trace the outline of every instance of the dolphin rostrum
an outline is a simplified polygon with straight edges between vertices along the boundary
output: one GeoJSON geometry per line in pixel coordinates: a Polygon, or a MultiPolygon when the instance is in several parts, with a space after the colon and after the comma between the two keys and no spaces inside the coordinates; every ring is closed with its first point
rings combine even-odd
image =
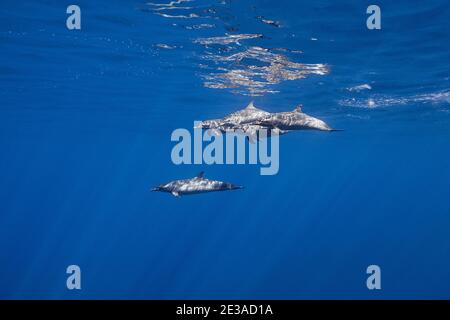
{"type": "Polygon", "coordinates": [[[187,195],[210,192],[219,191],[225,191],[229,190],[242,189],[242,186],[237,186],[233,184],[225,182],[220,181],[210,180],[204,178],[204,172],[200,172],[196,177],[190,179],[176,180],[159,186],[152,189],[152,191],[166,192],[171,193],[174,197],[179,197],[183,195],[187,195]]]}
{"type": "Polygon", "coordinates": [[[272,128],[276,128],[283,131],[300,130],[308,130],[331,131],[342,131],[333,129],[327,124],[323,121],[314,117],[308,115],[302,112],[301,105],[298,105],[293,111],[287,112],[272,113],[268,115],[262,119],[256,122],[256,124],[265,127],[272,128]]]}

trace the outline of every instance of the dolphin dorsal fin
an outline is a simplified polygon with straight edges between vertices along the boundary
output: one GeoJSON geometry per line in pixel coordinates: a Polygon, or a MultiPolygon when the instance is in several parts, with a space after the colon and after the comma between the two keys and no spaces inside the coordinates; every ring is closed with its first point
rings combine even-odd
{"type": "Polygon", "coordinates": [[[295,107],[294,112],[302,113],[302,109],[303,105],[300,104],[295,107]]]}
{"type": "Polygon", "coordinates": [[[200,171],[202,172],[199,172],[195,178],[200,179],[202,179],[204,176],[204,171],[200,171]]]}
{"type": "Polygon", "coordinates": [[[255,102],[251,101],[246,108],[247,109],[256,109],[254,105],[254,103],[255,102]]]}

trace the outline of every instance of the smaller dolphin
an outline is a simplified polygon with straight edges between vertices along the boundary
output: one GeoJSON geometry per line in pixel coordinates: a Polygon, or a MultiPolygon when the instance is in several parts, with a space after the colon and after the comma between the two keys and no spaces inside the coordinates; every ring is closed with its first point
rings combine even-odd
{"type": "Polygon", "coordinates": [[[255,124],[265,127],[270,128],[276,128],[282,131],[301,130],[308,130],[331,131],[342,131],[333,129],[327,124],[323,121],[314,117],[308,115],[302,112],[301,105],[298,105],[293,111],[287,112],[272,113],[259,121],[255,124]]]}
{"type": "Polygon", "coordinates": [[[205,179],[204,176],[204,172],[200,172],[196,177],[190,179],[178,180],[172,181],[154,188],[150,191],[155,191],[171,193],[174,197],[179,197],[183,195],[187,195],[203,193],[209,192],[234,190],[244,188],[241,186],[237,186],[233,184],[225,182],[205,179]]]}

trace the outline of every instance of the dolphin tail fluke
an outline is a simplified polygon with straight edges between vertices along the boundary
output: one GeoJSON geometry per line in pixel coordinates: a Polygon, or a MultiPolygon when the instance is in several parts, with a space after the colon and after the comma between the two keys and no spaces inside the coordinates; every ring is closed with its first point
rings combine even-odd
{"type": "Polygon", "coordinates": [[[254,144],[258,141],[259,141],[259,138],[257,133],[255,132],[256,133],[252,133],[246,136],[246,137],[249,142],[249,143],[254,144]]]}

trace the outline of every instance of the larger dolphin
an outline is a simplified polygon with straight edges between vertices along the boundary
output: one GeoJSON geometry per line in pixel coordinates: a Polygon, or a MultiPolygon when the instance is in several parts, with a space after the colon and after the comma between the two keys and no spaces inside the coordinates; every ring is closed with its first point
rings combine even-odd
{"type": "Polygon", "coordinates": [[[226,182],[211,180],[204,178],[204,172],[200,172],[196,177],[189,179],[177,180],[166,183],[152,189],[152,191],[166,192],[171,193],[174,197],[179,197],[183,195],[188,195],[211,192],[220,191],[224,191],[240,189],[244,187],[239,186],[226,182]]]}

